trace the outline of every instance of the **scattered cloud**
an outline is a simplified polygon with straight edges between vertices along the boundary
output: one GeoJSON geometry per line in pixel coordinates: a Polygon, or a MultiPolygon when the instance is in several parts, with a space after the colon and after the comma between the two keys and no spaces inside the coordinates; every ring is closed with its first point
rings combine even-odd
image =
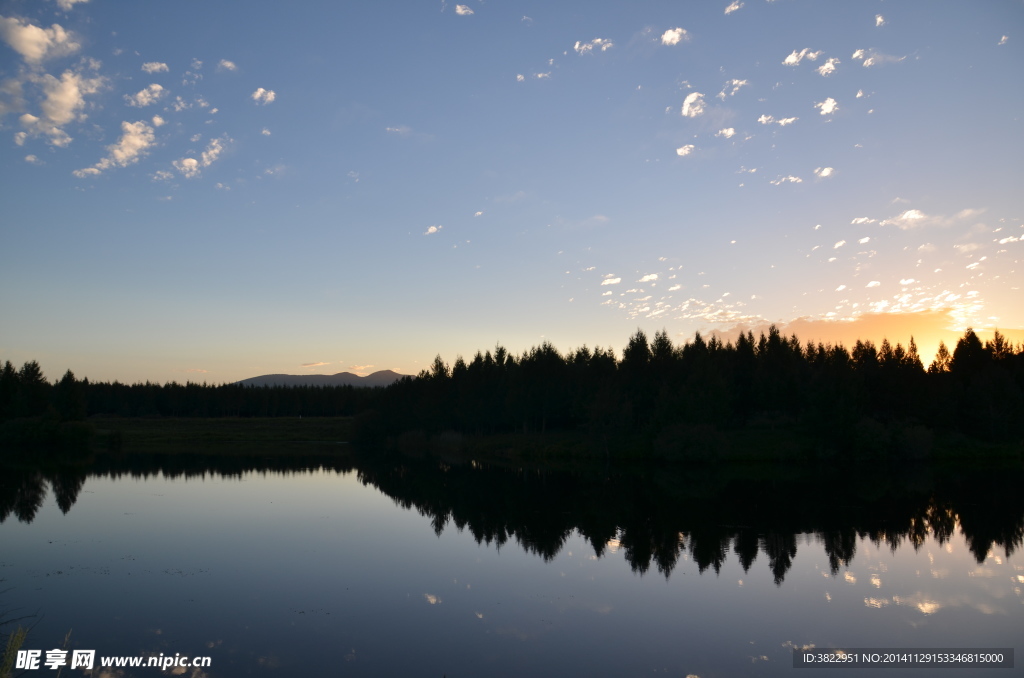
{"type": "Polygon", "coordinates": [[[875,26],[878,27],[884,26],[886,23],[885,19],[884,19],[883,15],[879,14],[875,16],[875,26]]]}
{"type": "Polygon", "coordinates": [[[825,100],[814,105],[814,107],[820,109],[820,115],[832,115],[838,109],[838,105],[835,99],[830,97],[825,100]]]}
{"type": "Polygon", "coordinates": [[[577,41],[574,46],[574,50],[581,55],[589,53],[596,49],[603,52],[614,46],[614,43],[608,39],[597,38],[589,42],[585,42],[577,41]]]}
{"type": "Polygon", "coordinates": [[[190,368],[183,370],[186,373],[193,373],[206,374],[211,371],[199,368],[190,368]]]}
{"type": "Polygon", "coordinates": [[[841,63],[839,59],[834,57],[829,59],[817,69],[819,74],[826,77],[834,73],[838,64],[841,63]]]}
{"type": "Polygon", "coordinates": [[[681,112],[682,116],[692,118],[701,115],[704,111],[705,105],[703,93],[696,92],[692,92],[685,98],[681,112]]]}
{"type": "Polygon", "coordinates": [[[522,74],[517,74],[516,77],[517,82],[524,82],[526,77],[522,74]]]}
{"type": "Polygon", "coordinates": [[[802,179],[800,177],[789,175],[784,177],[780,177],[769,182],[773,185],[780,185],[784,183],[802,183],[802,179]]]}
{"type": "Polygon", "coordinates": [[[182,175],[189,179],[198,177],[201,173],[202,169],[210,166],[217,160],[224,150],[227,143],[230,143],[231,139],[224,137],[220,138],[212,139],[205,150],[201,153],[199,158],[187,157],[174,161],[172,164],[182,175]]]}
{"type": "Polygon", "coordinates": [[[621,283],[621,277],[606,277],[601,283],[602,286],[612,285],[616,285],[621,283]]]}
{"type": "Polygon", "coordinates": [[[548,79],[552,76],[550,72],[545,72],[547,73],[537,73],[533,74],[535,78],[540,79],[548,79]]]}
{"type": "Polygon", "coordinates": [[[647,274],[637,281],[642,283],[645,282],[650,282],[658,280],[659,276],[658,274],[647,274]]]}
{"type": "Polygon", "coordinates": [[[276,93],[272,90],[267,90],[261,87],[252,93],[251,97],[257,104],[266,105],[276,100],[276,93]]]}
{"type": "Polygon", "coordinates": [[[732,138],[736,133],[735,128],[724,128],[719,130],[715,135],[717,137],[732,138]]]}
{"type": "Polygon", "coordinates": [[[30,155],[26,155],[24,159],[27,163],[35,165],[41,165],[44,163],[37,156],[33,154],[28,154],[30,155]]]}
{"type": "Polygon", "coordinates": [[[226,59],[221,59],[218,65],[218,71],[236,71],[238,67],[234,62],[226,59]]]}
{"type": "Polygon", "coordinates": [[[43,28],[12,17],[0,17],[0,38],[23,57],[28,64],[38,64],[45,60],[71,54],[80,49],[80,43],[76,42],[74,35],[55,23],[49,28],[43,28]]]}
{"type": "Polygon", "coordinates": [[[690,39],[687,31],[679,26],[675,28],[666,30],[661,36],[661,43],[664,45],[677,45],[690,39]]]}
{"type": "Polygon", "coordinates": [[[821,178],[826,178],[832,176],[834,173],[834,168],[830,167],[819,167],[814,170],[815,175],[821,178]]]}
{"type": "Polygon", "coordinates": [[[1006,44],[1008,40],[1008,36],[1004,35],[1003,35],[996,45],[1000,46],[1006,44]]]}
{"type": "Polygon", "coordinates": [[[855,225],[869,223],[873,223],[877,220],[866,217],[859,217],[852,219],[851,224],[855,225]]]}
{"type": "Polygon", "coordinates": [[[60,9],[66,12],[71,11],[74,5],[80,3],[88,2],[88,0],[57,0],[57,4],[60,9]]]}
{"type": "Polygon", "coordinates": [[[845,285],[841,285],[837,287],[835,291],[841,291],[845,290],[847,286],[845,285]]]}
{"type": "Polygon", "coordinates": [[[169,67],[166,63],[158,62],[147,62],[142,64],[141,70],[150,74],[169,71],[169,67]]]}
{"type": "Polygon", "coordinates": [[[694,150],[695,146],[691,144],[692,145],[685,145],[676,149],[677,156],[686,156],[690,154],[694,150]]]}
{"type": "Polygon", "coordinates": [[[474,213],[474,217],[478,217],[483,215],[484,212],[482,211],[477,211],[474,213]]]}
{"type": "Polygon", "coordinates": [[[166,120],[159,115],[154,115],[152,119],[152,123],[154,127],[159,127],[165,124],[166,120]]]}
{"type": "Polygon", "coordinates": [[[306,368],[313,368],[327,365],[332,364],[329,362],[313,362],[301,364],[301,367],[306,368]]]}
{"type": "Polygon", "coordinates": [[[901,229],[906,230],[925,225],[928,220],[928,216],[919,210],[915,209],[903,211],[900,215],[881,221],[879,225],[894,225],[901,229]]]}
{"type": "Polygon", "coordinates": [[[858,49],[853,54],[851,58],[855,60],[861,60],[864,67],[869,67],[884,63],[897,63],[903,61],[906,57],[898,57],[882,53],[872,49],[858,49]]]}
{"type": "Polygon", "coordinates": [[[142,157],[146,155],[155,142],[154,129],[142,121],[133,122],[123,121],[121,125],[122,135],[116,143],[107,147],[108,154],[93,166],[73,171],[74,176],[81,178],[98,174],[113,167],[124,167],[136,163],[142,157]]]}
{"type": "Polygon", "coordinates": [[[725,16],[740,9],[744,6],[744,3],[739,0],[735,0],[725,8],[724,12],[725,16]]]}
{"type": "Polygon", "coordinates": [[[772,116],[768,115],[761,115],[757,121],[762,124],[777,124],[781,126],[786,126],[795,122],[800,118],[796,117],[792,117],[780,119],[776,119],[772,116]]]}
{"type": "Polygon", "coordinates": [[[858,240],[859,245],[860,244],[864,244],[868,243],[871,239],[870,237],[864,237],[858,240]]]}
{"type": "Polygon", "coordinates": [[[881,285],[880,281],[870,281],[866,286],[867,288],[871,288],[878,287],[881,285]]]}
{"type": "MultiPolygon", "coordinates": [[[[106,83],[102,77],[90,78],[82,74],[68,70],[63,73],[59,79],[49,74],[31,77],[32,81],[42,88],[45,97],[40,106],[40,117],[26,112],[19,119],[28,136],[42,135],[48,137],[48,143],[54,146],[65,147],[73,140],[63,128],[71,122],[85,120],[85,115],[79,112],[85,105],[85,96],[96,93],[106,83]]],[[[25,137],[21,137],[19,144],[23,143],[25,137]]]]}
{"type": "Polygon", "coordinates": [[[808,48],[805,48],[799,52],[795,50],[783,60],[782,64],[789,66],[797,66],[805,57],[809,60],[814,61],[822,55],[824,51],[812,51],[808,48]]]}
{"type": "Polygon", "coordinates": [[[423,235],[429,235],[434,234],[440,231],[444,227],[440,225],[430,225],[423,235]]]}
{"type": "Polygon", "coordinates": [[[722,89],[717,96],[723,100],[728,96],[733,96],[738,92],[741,87],[746,86],[750,84],[748,80],[733,79],[726,82],[722,89]]]}
{"type": "Polygon", "coordinates": [[[373,364],[368,364],[364,365],[350,365],[350,369],[356,372],[360,372],[368,370],[376,366],[373,364]]]}
{"type": "Polygon", "coordinates": [[[455,10],[457,15],[462,16],[466,16],[473,15],[474,11],[468,6],[459,4],[457,5],[455,10]]]}
{"type": "Polygon", "coordinates": [[[834,245],[833,249],[837,249],[842,247],[846,244],[846,240],[841,240],[837,242],[834,245]]]}
{"type": "Polygon", "coordinates": [[[261,133],[261,135],[265,136],[269,136],[271,135],[271,131],[267,128],[262,128],[261,133]]]}
{"type": "Polygon", "coordinates": [[[135,95],[123,95],[129,106],[138,107],[144,107],[155,103],[167,92],[162,86],[154,83],[136,93],[135,95]]]}

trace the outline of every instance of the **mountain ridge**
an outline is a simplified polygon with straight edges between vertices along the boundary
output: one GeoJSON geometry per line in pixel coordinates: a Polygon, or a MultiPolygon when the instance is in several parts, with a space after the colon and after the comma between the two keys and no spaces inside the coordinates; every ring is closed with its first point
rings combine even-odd
{"type": "Polygon", "coordinates": [[[350,372],[342,372],[331,375],[312,374],[308,375],[268,374],[240,380],[236,384],[246,386],[333,386],[378,387],[387,386],[406,376],[390,370],[380,370],[365,376],[360,376],[350,372]]]}

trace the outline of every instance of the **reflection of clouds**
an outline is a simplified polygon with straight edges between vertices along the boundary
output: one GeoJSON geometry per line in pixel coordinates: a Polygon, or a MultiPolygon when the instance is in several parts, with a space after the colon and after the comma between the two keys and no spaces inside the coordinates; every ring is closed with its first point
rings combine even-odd
{"type": "Polygon", "coordinates": [[[893,602],[900,606],[913,607],[925,615],[933,614],[943,607],[939,602],[926,598],[924,593],[917,593],[909,597],[895,596],[892,597],[893,602]]]}
{"type": "Polygon", "coordinates": [[[432,594],[424,593],[424,598],[429,604],[434,605],[439,604],[443,602],[441,598],[432,594]]]}
{"type": "Polygon", "coordinates": [[[848,571],[844,573],[844,580],[848,583],[852,584],[856,584],[857,580],[856,576],[848,571]]]}
{"type": "Polygon", "coordinates": [[[864,602],[865,606],[871,608],[880,609],[889,605],[890,604],[890,600],[883,598],[864,598],[864,602]]]}
{"type": "Polygon", "coordinates": [[[873,574],[870,579],[872,585],[877,588],[881,588],[881,581],[879,575],[873,574]]]}

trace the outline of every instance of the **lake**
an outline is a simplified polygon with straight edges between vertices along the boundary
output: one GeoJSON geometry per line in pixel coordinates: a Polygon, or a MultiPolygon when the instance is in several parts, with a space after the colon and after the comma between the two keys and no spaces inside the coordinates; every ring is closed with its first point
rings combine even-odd
{"type": "MultiPolygon", "coordinates": [[[[906,467],[687,469],[598,466],[557,471],[432,458],[332,453],[276,455],[100,457],[90,466],[5,467],[0,498],[0,611],[34,625],[22,649],[51,650],[65,646],[106,656],[209,657],[208,667],[170,669],[177,675],[200,677],[280,675],[402,676],[751,676],[850,675],[850,668],[793,669],[793,648],[1020,648],[1024,621],[1024,508],[1020,467],[985,469],[906,467]]],[[[156,676],[158,667],[98,669],[84,675],[156,676]]],[[[942,669],[941,676],[978,676],[979,668],[942,669]]],[[[1019,656],[1014,669],[991,669],[982,675],[1021,675],[1019,656]]],[[[906,675],[906,669],[878,668],[870,676],[906,675]]],[[[44,666],[25,675],[56,675],[44,666]]]]}

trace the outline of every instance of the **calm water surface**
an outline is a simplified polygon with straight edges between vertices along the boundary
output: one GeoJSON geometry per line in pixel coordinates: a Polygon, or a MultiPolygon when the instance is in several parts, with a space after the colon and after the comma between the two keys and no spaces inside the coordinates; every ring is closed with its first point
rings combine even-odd
{"type": "MultiPolygon", "coordinates": [[[[121,466],[61,473],[24,470],[8,473],[0,527],[1,608],[37,617],[26,649],[58,648],[71,629],[69,648],[95,649],[98,655],[206,655],[211,667],[184,673],[193,676],[289,675],[398,676],[650,675],[699,676],[849,675],[857,669],[794,670],[791,647],[1015,647],[1020,655],[1024,613],[1024,563],[1019,552],[1023,514],[1018,500],[989,507],[978,487],[943,494],[933,486],[854,499],[823,490],[805,501],[833,496],[837,505],[831,513],[808,509],[786,482],[667,477],[664,470],[621,476],[601,471],[581,477],[418,460],[359,467],[353,463],[236,463],[226,470],[199,467],[121,466]]],[[[156,676],[155,667],[106,672],[109,676],[156,676]]],[[[941,676],[978,675],[977,669],[940,671],[941,676]]],[[[1023,675],[1018,668],[986,671],[983,675],[1023,675]]],[[[906,671],[871,670],[870,676],[906,675],[906,671]]],[[[46,668],[26,675],[55,675],[46,668]]]]}

